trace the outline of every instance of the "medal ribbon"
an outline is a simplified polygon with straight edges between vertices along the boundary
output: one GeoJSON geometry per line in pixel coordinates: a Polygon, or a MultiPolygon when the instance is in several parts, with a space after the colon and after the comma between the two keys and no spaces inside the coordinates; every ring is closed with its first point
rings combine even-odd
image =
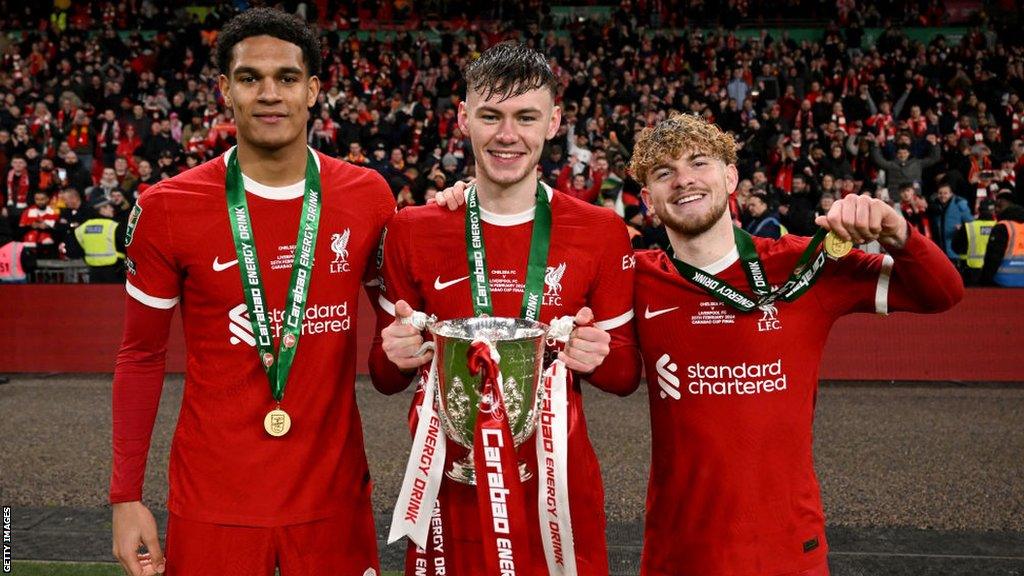
{"type": "Polygon", "coordinates": [[[734,237],[742,266],[754,295],[750,296],[739,289],[716,277],[675,258],[670,247],[668,252],[672,262],[682,277],[722,302],[744,312],[748,312],[762,305],[770,304],[778,299],[789,302],[797,299],[811,287],[822,272],[826,257],[825,251],[819,249],[828,231],[819,229],[801,255],[787,281],[781,287],[771,290],[763,266],[756,251],[756,247],[750,234],[734,226],[734,237]]]}
{"type": "Polygon", "coordinates": [[[243,290],[258,353],[268,378],[272,396],[279,403],[282,399],[298,344],[312,272],[321,205],[320,199],[321,187],[319,174],[312,152],[307,151],[304,196],[294,258],[286,301],[286,312],[281,331],[280,343],[275,358],[269,315],[269,305],[267,301],[253,234],[253,230],[236,149],[228,161],[226,184],[227,205],[243,290]]]}
{"type": "MultiPolygon", "coordinates": [[[[524,291],[520,317],[531,320],[537,320],[540,314],[550,239],[551,223],[552,217],[546,189],[538,182],[536,194],[536,205],[524,291]]],[[[489,315],[493,313],[479,203],[475,185],[468,190],[466,202],[465,228],[471,291],[474,312],[474,316],[489,315]]]]}
{"type": "Polygon", "coordinates": [[[471,344],[468,353],[470,374],[480,374],[482,387],[475,428],[473,454],[484,555],[484,573],[510,575],[525,573],[531,569],[530,546],[526,517],[525,496],[520,479],[518,459],[505,408],[502,391],[502,378],[498,365],[500,359],[495,348],[489,342],[477,340],[471,344]]]}

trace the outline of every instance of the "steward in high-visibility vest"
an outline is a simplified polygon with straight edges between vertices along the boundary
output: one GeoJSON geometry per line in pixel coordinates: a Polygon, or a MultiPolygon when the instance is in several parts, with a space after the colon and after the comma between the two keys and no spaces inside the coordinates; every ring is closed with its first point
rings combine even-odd
{"type": "Polygon", "coordinates": [[[990,234],[997,222],[994,220],[974,220],[963,225],[967,243],[966,250],[966,254],[960,254],[961,261],[969,268],[980,270],[984,264],[985,254],[990,234]]]}
{"type": "Polygon", "coordinates": [[[36,258],[34,250],[28,247],[24,243],[15,241],[5,212],[0,218],[0,284],[15,283],[26,283],[36,266],[36,258]]]}
{"type": "Polygon", "coordinates": [[[1003,258],[993,278],[994,282],[999,286],[1024,288],[1024,223],[1008,221],[998,223],[1007,228],[1008,237],[1003,258]]]}
{"type": "Polygon", "coordinates": [[[25,283],[27,280],[27,274],[23,265],[22,260],[24,253],[25,245],[20,242],[10,241],[0,247],[0,284],[7,283],[25,283]]]}
{"type": "Polygon", "coordinates": [[[118,231],[118,224],[113,218],[113,207],[105,202],[97,207],[99,216],[85,221],[75,229],[75,236],[84,253],[84,259],[90,270],[90,283],[115,283],[124,281],[123,263],[125,258],[123,237],[118,231]]]}
{"type": "Polygon", "coordinates": [[[966,285],[980,285],[982,281],[990,235],[996,223],[994,215],[995,205],[992,201],[986,200],[980,203],[976,220],[962,224],[953,235],[951,243],[951,248],[959,257],[958,267],[966,285]]]}

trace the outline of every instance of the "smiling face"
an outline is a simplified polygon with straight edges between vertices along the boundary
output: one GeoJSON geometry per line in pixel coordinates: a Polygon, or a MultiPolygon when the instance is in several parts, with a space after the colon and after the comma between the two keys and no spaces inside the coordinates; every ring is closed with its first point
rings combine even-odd
{"type": "Polygon", "coordinates": [[[304,62],[302,50],[299,46],[274,37],[264,35],[246,38],[234,46],[229,75],[221,75],[219,82],[227,104],[232,110],[237,123],[239,143],[272,153],[289,146],[304,147],[306,140],[306,127],[309,115],[308,110],[314,103],[320,87],[318,77],[308,75],[304,62]]]}
{"type": "Polygon", "coordinates": [[[728,196],[737,188],[738,174],[735,164],[728,164],[701,151],[685,151],[679,157],[672,159],[667,158],[654,165],[648,174],[642,194],[645,203],[651,207],[665,226],[682,235],[692,237],[706,232],[722,219],[727,217],[728,196]]]}
{"type": "Polygon", "coordinates": [[[669,118],[641,132],[635,144],[629,167],[633,177],[645,185],[641,192],[644,201],[670,230],[680,235],[693,238],[712,230],[716,225],[723,230],[729,230],[728,196],[736,190],[738,183],[736,145],[733,137],[703,118],[690,115],[674,114],[669,118]]]}
{"type": "Polygon", "coordinates": [[[479,91],[469,90],[466,102],[459,104],[459,128],[469,136],[477,164],[477,177],[482,185],[492,184],[506,189],[527,179],[536,177],[536,169],[546,140],[553,138],[559,127],[561,116],[560,109],[554,105],[553,95],[547,88],[542,87],[502,100],[500,94],[491,94],[486,100],[479,91]]]}

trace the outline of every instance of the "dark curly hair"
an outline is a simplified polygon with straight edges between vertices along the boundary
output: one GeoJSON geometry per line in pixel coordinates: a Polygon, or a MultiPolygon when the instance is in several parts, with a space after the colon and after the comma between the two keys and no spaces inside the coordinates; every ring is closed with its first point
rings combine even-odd
{"type": "Polygon", "coordinates": [[[298,17],[279,10],[268,8],[253,8],[234,17],[226,24],[217,37],[216,61],[221,73],[227,75],[230,70],[233,48],[240,42],[250,37],[267,35],[301,47],[308,75],[313,76],[318,74],[321,66],[321,56],[318,38],[312,29],[298,17]]]}
{"type": "Polygon", "coordinates": [[[464,76],[469,90],[481,93],[485,101],[494,96],[498,96],[500,102],[535,89],[544,88],[549,89],[553,97],[557,95],[558,87],[558,80],[543,55],[521,43],[509,42],[502,42],[487,49],[475,60],[465,67],[464,76]]]}

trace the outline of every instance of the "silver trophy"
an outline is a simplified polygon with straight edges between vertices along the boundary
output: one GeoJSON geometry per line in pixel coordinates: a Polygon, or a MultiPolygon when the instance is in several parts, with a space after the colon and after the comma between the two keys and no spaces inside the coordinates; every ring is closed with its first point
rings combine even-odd
{"type": "MultiPolygon", "coordinates": [[[[516,448],[532,436],[536,428],[538,409],[543,391],[541,384],[547,325],[529,320],[499,317],[473,317],[436,322],[428,326],[434,338],[440,408],[439,412],[445,435],[470,451],[467,457],[454,463],[446,475],[453,480],[470,485],[475,485],[473,450],[476,421],[481,395],[480,377],[471,375],[468,366],[467,353],[474,340],[487,340],[495,346],[500,356],[500,369],[502,376],[502,392],[510,428],[516,448]]],[[[524,481],[531,475],[524,462],[520,463],[520,475],[524,481]]]]}

